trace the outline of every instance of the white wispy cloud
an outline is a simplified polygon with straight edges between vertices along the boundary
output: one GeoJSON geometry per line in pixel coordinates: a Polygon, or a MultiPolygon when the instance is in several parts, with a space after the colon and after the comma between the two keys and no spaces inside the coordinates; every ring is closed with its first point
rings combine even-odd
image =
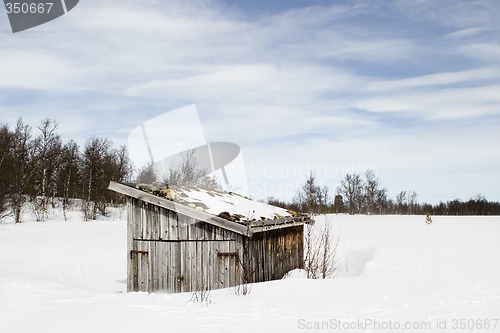
{"type": "Polygon", "coordinates": [[[485,27],[470,27],[472,28],[468,28],[462,29],[443,35],[442,39],[459,39],[471,37],[474,37],[478,35],[488,31],[489,29],[485,27]]]}
{"type": "Polygon", "coordinates": [[[495,80],[500,77],[500,67],[485,67],[487,68],[470,69],[454,72],[446,72],[424,75],[416,77],[385,81],[379,81],[368,84],[367,92],[378,92],[397,91],[422,88],[434,89],[438,87],[453,85],[464,83],[476,84],[478,81],[495,80]]]}
{"type": "Polygon", "coordinates": [[[0,74],[0,87],[7,88],[21,89],[52,90],[63,89],[76,83],[73,76],[77,69],[63,57],[55,54],[51,54],[47,52],[19,50],[2,50],[0,53],[0,74]]]}
{"type": "Polygon", "coordinates": [[[470,118],[498,114],[498,106],[500,102],[500,86],[481,86],[483,87],[447,89],[442,89],[416,93],[400,93],[361,100],[353,105],[366,111],[377,112],[411,112],[422,117],[430,119],[445,119],[470,118]]]}

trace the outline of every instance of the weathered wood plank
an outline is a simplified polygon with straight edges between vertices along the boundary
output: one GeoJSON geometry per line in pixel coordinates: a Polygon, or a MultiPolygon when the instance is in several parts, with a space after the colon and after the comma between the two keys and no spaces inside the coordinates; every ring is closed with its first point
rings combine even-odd
{"type": "Polygon", "coordinates": [[[152,205],[151,205],[150,209],[150,214],[148,214],[148,215],[150,219],[151,226],[150,237],[153,239],[159,239],[160,237],[160,207],[152,205]]]}
{"type": "Polygon", "coordinates": [[[205,290],[209,287],[206,280],[206,276],[204,270],[204,263],[203,259],[204,259],[203,253],[204,247],[203,242],[196,242],[196,265],[195,263],[196,271],[196,277],[198,288],[201,288],[201,290],[205,290]]]}
{"type": "Polygon", "coordinates": [[[276,242],[276,254],[275,252],[276,260],[276,266],[275,273],[276,279],[281,279],[283,276],[282,272],[283,270],[283,259],[282,254],[284,249],[282,245],[282,234],[281,232],[277,235],[276,242]]]}
{"type": "Polygon", "coordinates": [[[177,214],[178,229],[179,239],[180,240],[188,240],[189,238],[189,224],[186,216],[181,214],[177,214]]]}
{"type": "Polygon", "coordinates": [[[164,266],[165,262],[164,257],[164,242],[156,242],[155,260],[155,264],[157,272],[157,287],[159,291],[163,291],[167,288],[165,286],[164,273],[164,266]]]}
{"type": "Polygon", "coordinates": [[[269,280],[273,280],[274,278],[274,267],[275,269],[274,262],[275,262],[274,249],[275,238],[274,237],[273,238],[271,233],[267,233],[267,242],[268,246],[267,247],[267,251],[266,255],[267,265],[266,269],[268,273],[268,275],[267,279],[269,280]]]}
{"type": "Polygon", "coordinates": [[[128,260],[127,291],[130,292],[134,292],[138,291],[138,272],[139,268],[138,263],[139,263],[138,258],[138,253],[134,253],[133,251],[134,247],[135,244],[131,242],[130,245],[128,253],[128,260]]]}
{"type": "Polygon", "coordinates": [[[169,239],[172,240],[179,240],[179,233],[178,218],[177,220],[178,215],[177,213],[169,210],[167,210],[169,219],[170,233],[169,239]]]}
{"type": "Polygon", "coordinates": [[[258,241],[256,241],[255,236],[253,237],[249,244],[249,254],[251,262],[251,265],[249,273],[251,274],[252,278],[251,282],[257,282],[258,280],[258,241]]]}
{"type": "Polygon", "coordinates": [[[236,259],[237,253],[235,253],[235,248],[234,241],[230,241],[228,245],[229,255],[227,255],[228,263],[228,287],[232,287],[235,286],[235,273],[236,259]]]}
{"type": "Polygon", "coordinates": [[[175,291],[175,284],[173,283],[173,279],[171,279],[171,275],[172,268],[171,264],[173,260],[172,261],[171,254],[170,243],[163,243],[164,257],[164,275],[165,285],[164,290],[169,293],[174,293],[175,291]]]}
{"type": "Polygon", "coordinates": [[[149,287],[148,292],[152,292],[158,290],[158,277],[159,275],[157,270],[156,259],[157,258],[156,247],[157,242],[148,242],[148,250],[150,254],[148,257],[149,263],[149,268],[150,272],[149,277],[149,287]]]}
{"type": "Polygon", "coordinates": [[[169,230],[168,211],[164,208],[160,207],[159,210],[159,239],[162,240],[168,240],[169,238],[169,230]]]}
{"type": "Polygon", "coordinates": [[[138,256],[139,260],[138,267],[139,267],[138,272],[138,291],[147,292],[149,291],[150,273],[149,258],[147,244],[139,241],[137,241],[138,251],[138,256]]]}
{"type": "Polygon", "coordinates": [[[180,243],[168,243],[170,248],[170,258],[169,267],[170,265],[169,278],[170,284],[173,288],[174,292],[180,292],[181,288],[180,289],[180,284],[177,279],[181,274],[180,269],[180,255],[179,251],[180,243]]]}
{"type": "Polygon", "coordinates": [[[297,239],[296,243],[297,245],[297,249],[295,250],[297,254],[298,260],[299,263],[298,268],[302,269],[305,267],[304,260],[304,229],[305,228],[301,227],[297,234],[298,239],[297,239]]]}
{"type": "Polygon", "coordinates": [[[287,240],[287,234],[283,232],[280,235],[280,270],[279,274],[281,275],[281,279],[287,271],[287,265],[290,260],[292,259],[286,256],[287,246],[286,242],[287,240]]]}
{"type": "Polygon", "coordinates": [[[197,223],[192,224],[192,228],[196,231],[193,233],[193,237],[197,240],[205,240],[206,238],[205,232],[205,228],[202,226],[208,224],[202,221],[197,221],[197,223]]]}
{"type": "Polygon", "coordinates": [[[190,243],[188,242],[181,241],[181,251],[183,255],[182,265],[183,267],[184,287],[183,292],[188,292],[192,291],[191,282],[191,262],[190,243]]]}
{"type": "Polygon", "coordinates": [[[272,245],[270,253],[268,254],[272,259],[271,267],[270,272],[271,280],[273,280],[278,279],[277,275],[278,261],[277,252],[278,254],[278,238],[276,234],[271,234],[271,239],[272,245]]]}
{"type": "Polygon", "coordinates": [[[215,256],[216,258],[215,251],[214,242],[210,241],[212,242],[205,242],[206,249],[204,253],[205,258],[204,262],[205,262],[206,273],[207,283],[210,288],[211,289],[215,289],[216,273],[216,266],[214,263],[215,256]]]}
{"type": "Polygon", "coordinates": [[[207,278],[207,274],[205,262],[205,255],[206,245],[204,245],[208,242],[197,242],[196,246],[196,266],[197,270],[196,274],[197,276],[197,280],[199,280],[198,285],[199,287],[201,284],[201,289],[204,290],[211,289],[208,284],[207,278]]]}
{"type": "Polygon", "coordinates": [[[264,278],[263,255],[264,257],[263,247],[265,234],[262,234],[256,241],[256,249],[255,256],[257,260],[256,261],[256,278],[257,276],[256,282],[261,282],[265,281],[264,278]]]}
{"type": "Polygon", "coordinates": [[[133,287],[134,278],[133,273],[135,270],[133,258],[130,256],[130,252],[133,248],[133,231],[134,219],[133,215],[134,211],[133,198],[127,197],[127,291],[130,292],[134,291],[134,285],[133,287]]]}
{"type": "Polygon", "coordinates": [[[199,277],[197,268],[196,249],[197,243],[196,241],[192,242],[187,242],[189,245],[189,252],[190,258],[189,262],[190,266],[190,274],[188,278],[190,283],[190,291],[194,291],[198,290],[199,287],[198,282],[198,277],[199,277]]]}
{"type": "Polygon", "coordinates": [[[187,291],[186,288],[186,283],[185,279],[186,275],[186,255],[185,242],[180,242],[179,245],[180,245],[178,249],[178,255],[180,259],[179,265],[180,271],[178,276],[177,277],[177,282],[179,285],[179,292],[182,292],[187,291]]]}
{"type": "MultiPolygon", "coordinates": [[[[220,289],[224,287],[223,284],[224,277],[223,274],[223,258],[216,255],[215,254],[216,259],[217,269],[216,281],[215,285],[215,289],[220,289]]],[[[221,244],[220,242],[216,242],[216,248],[215,250],[217,254],[219,251],[223,251],[223,249],[221,249],[221,244]]]]}
{"type": "Polygon", "coordinates": [[[141,212],[142,214],[141,206],[141,202],[137,199],[133,198],[133,204],[134,206],[133,211],[134,211],[133,215],[133,219],[131,222],[131,230],[133,238],[141,238],[142,236],[142,225],[141,212]]]}
{"type": "Polygon", "coordinates": [[[296,264],[296,259],[297,259],[293,252],[291,250],[293,247],[293,242],[295,239],[295,235],[293,234],[289,236],[288,235],[284,237],[284,254],[285,258],[284,263],[284,269],[285,273],[293,269],[293,268],[296,264]]]}
{"type": "Polygon", "coordinates": [[[143,248],[146,248],[147,253],[143,254],[144,257],[143,257],[146,262],[147,268],[147,272],[146,279],[147,283],[146,290],[148,293],[153,292],[153,264],[152,260],[154,256],[154,249],[151,248],[154,247],[154,242],[149,242],[147,243],[143,243],[143,248]]]}
{"type": "MultiPolygon", "coordinates": [[[[230,260],[232,256],[223,256],[224,262],[224,285],[226,288],[232,286],[230,285],[231,269],[230,264],[230,260]]],[[[224,242],[224,250],[230,252],[230,250],[229,245],[230,247],[230,242],[224,242]]]]}

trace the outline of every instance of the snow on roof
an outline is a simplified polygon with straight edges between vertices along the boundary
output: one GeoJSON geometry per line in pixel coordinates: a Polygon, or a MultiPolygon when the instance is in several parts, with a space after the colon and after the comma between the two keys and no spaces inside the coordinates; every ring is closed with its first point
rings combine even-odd
{"type": "Polygon", "coordinates": [[[302,215],[293,211],[259,202],[233,192],[229,192],[219,189],[209,189],[190,186],[170,186],[161,190],[151,185],[140,184],[135,186],[139,190],[162,196],[177,203],[182,204],[201,211],[233,221],[242,222],[256,220],[272,220],[300,216],[302,215]]]}

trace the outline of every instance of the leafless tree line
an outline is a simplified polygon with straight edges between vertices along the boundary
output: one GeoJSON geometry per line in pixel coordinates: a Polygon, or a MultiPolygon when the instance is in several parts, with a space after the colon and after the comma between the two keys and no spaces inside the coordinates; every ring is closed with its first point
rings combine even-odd
{"type": "Polygon", "coordinates": [[[329,213],[366,214],[424,214],[429,213],[435,215],[500,215],[500,203],[486,200],[482,195],[478,195],[465,202],[457,199],[432,205],[417,202],[417,193],[412,190],[400,190],[394,199],[389,198],[387,189],[382,186],[374,170],[367,170],[363,173],[348,173],[342,178],[332,199],[329,195],[330,191],[327,186],[320,187],[312,171],[305,182],[298,190],[292,202],[285,202],[275,198],[269,198],[268,203],[302,212],[314,214],[329,213]]]}
{"type": "MultiPolygon", "coordinates": [[[[349,173],[341,180],[340,184],[337,188],[335,197],[332,199],[329,194],[330,192],[327,186],[320,187],[312,171],[302,186],[298,190],[291,204],[284,204],[299,211],[312,214],[329,213],[370,214],[385,214],[389,205],[389,200],[387,196],[387,189],[380,187],[380,183],[373,170],[367,170],[363,175],[356,173],[349,173]]],[[[275,204],[281,204],[278,200],[275,204]]],[[[271,198],[270,202],[274,202],[271,198]]]]}
{"type": "Polygon", "coordinates": [[[82,148],[74,140],[64,143],[58,133],[58,125],[54,120],[45,119],[35,128],[25,124],[20,118],[12,131],[7,125],[0,125],[0,219],[11,215],[17,224],[22,221],[24,211],[27,207],[31,207],[38,221],[47,220],[49,208],[54,208],[56,204],[56,199],[61,200],[65,217],[69,204],[76,199],[80,200],[85,221],[95,219],[98,214],[106,215],[106,209],[110,204],[119,202],[120,197],[107,189],[110,180],[124,181],[130,178],[132,169],[125,146],[114,148],[112,143],[107,139],[91,137],[82,148]]]}

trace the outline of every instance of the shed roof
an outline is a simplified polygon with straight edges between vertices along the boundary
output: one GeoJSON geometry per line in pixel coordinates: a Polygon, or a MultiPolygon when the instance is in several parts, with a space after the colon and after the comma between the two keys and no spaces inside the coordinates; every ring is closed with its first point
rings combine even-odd
{"type": "Polygon", "coordinates": [[[253,233],[274,229],[284,228],[311,222],[310,218],[304,214],[297,213],[293,211],[259,202],[233,192],[229,192],[219,189],[208,189],[191,186],[177,186],[161,187],[145,184],[122,184],[110,181],[109,189],[180,213],[249,236],[253,233]]]}

